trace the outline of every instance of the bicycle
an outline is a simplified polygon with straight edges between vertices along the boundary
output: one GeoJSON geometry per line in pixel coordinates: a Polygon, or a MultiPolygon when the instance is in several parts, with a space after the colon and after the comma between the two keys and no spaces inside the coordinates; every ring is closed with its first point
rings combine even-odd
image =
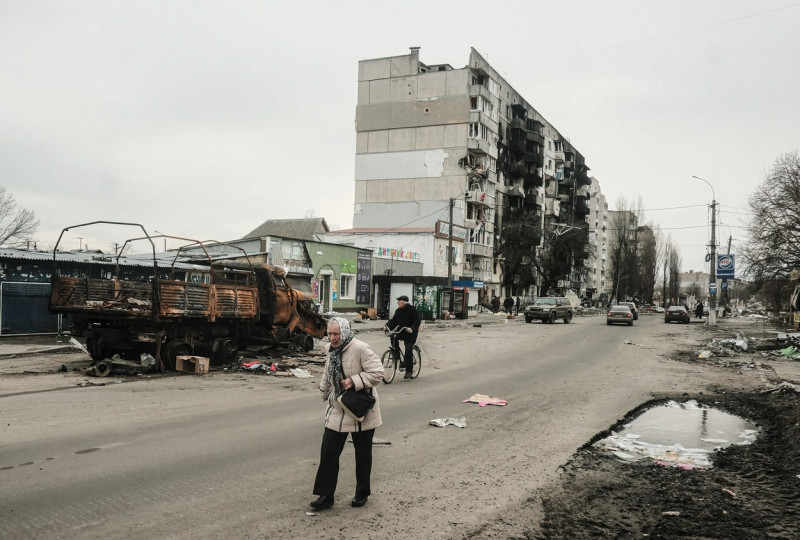
{"type": "MultiPolygon", "coordinates": [[[[403,353],[400,348],[400,340],[393,337],[403,331],[408,327],[401,328],[388,332],[390,339],[390,346],[383,354],[381,360],[384,370],[384,377],[383,382],[386,384],[391,384],[395,377],[398,368],[398,364],[402,361],[403,353]]],[[[415,344],[412,351],[413,360],[411,376],[412,379],[417,378],[421,370],[422,360],[422,356],[420,348],[415,344]]]]}

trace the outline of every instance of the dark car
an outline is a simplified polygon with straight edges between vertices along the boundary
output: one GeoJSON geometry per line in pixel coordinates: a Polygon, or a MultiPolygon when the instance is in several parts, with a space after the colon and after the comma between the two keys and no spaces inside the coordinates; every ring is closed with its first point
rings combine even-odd
{"type": "Polygon", "coordinates": [[[623,304],[618,304],[611,307],[607,313],[607,325],[611,325],[615,323],[622,323],[632,327],[633,323],[633,315],[629,307],[623,304]]]}
{"type": "Polygon", "coordinates": [[[633,302],[618,302],[617,305],[623,305],[628,306],[632,314],[633,318],[633,320],[638,320],[638,314],[636,306],[637,305],[633,302]]]}
{"type": "Polygon", "coordinates": [[[674,322],[686,323],[687,325],[690,321],[690,316],[686,309],[682,306],[670,306],[665,313],[665,323],[674,322]]]}
{"type": "Polygon", "coordinates": [[[530,323],[534,320],[540,320],[544,323],[553,323],[558,319],[562,319],[565,324],[569,323],[573,316],[573,307],[569,300],[565,297],[540,297],[535,300],[533,304],[526,306],[524,314],[526,323],[530,323]]]}

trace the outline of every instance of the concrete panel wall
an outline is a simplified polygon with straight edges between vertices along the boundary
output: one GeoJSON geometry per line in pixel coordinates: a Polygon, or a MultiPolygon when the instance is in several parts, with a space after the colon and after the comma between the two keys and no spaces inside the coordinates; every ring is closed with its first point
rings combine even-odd
{"type": "Polygon", "coordinates": [[[415,201],[419,200],[415,193],[415,179],[411,178],[404,179],[395,179],[387,182],[387,194],[385,202],[404,202],[410,200],[415,201]]]}
{"type": "Polygon", "coordinates": [[[379,59],[364,60],[359,62],[359,81],[365,81],[377,79],[385,79],[391,76],[391,58],[381,58],[379,59]]]}
{"type": "Polygon", "coordinates": [[[389,132],[386,130],[382,130],[378,131],[373,131],[369,132],[368,143],[368,148],[367,152],[371,153],[382,152],[387,152],[389,145],[389,132]]]}
{"type": "Polygon", "coordinates": [[[418,81],[418,94],[420,98],[432,98],[446,95],[447,79],[447,72],[443,71],[444,72],[434,72],[422,74],[417,77],[418,81]]]}
{"type": "MultiPolygon", "coordinates": [[[[433,227],[437,220],[447,220],[448,216],[447,201],[411,201],[391,203],[364,203],[360,205],[362,212],[354,215],[354,228],[387,227],[433,227]]],[[[463,212],[458,207],[454,207],[454,223],[463,223],[463,212]]]]}
{"type": "Polygon", "coordinates": [[[391,62],[391,70],[390,77],[404,77],[419,74],[419,64],[418,51],[409,55],[399,56],[390,58],[391,62]]]}
{"type": "Polygon", "coordinates": [[[453,70],[446,72],[447,76],[445,92],[448,95],[454,95],[469,94],[469,86],[471,82],[471,72],[466,69],[460,69],[458,70],[453,70]]]}
{"type": "Polygon", "coordinates": [[[452,197],[457,197],[463,194],[466,189],[467,181],[465,173],[460,175],[443,177],[441,178],[424,178],[416,179],[414,187],[414,192],[418,200],[430,200],[446,202],[452,197]]]}
{"type": "Polygon", "coordinates": [[[446,146],[444,143],[445,127],[444,125],[437,125],[435,126],[423,127],[416,129],[416,138],[415,147],[419,150],[425,149],[442,148],[446,146]]]}
{"type": "Polygon", "coordinates": [[[357,104],[361,105],[369,103],[370,89],[370,81],[360,81],[357,86],[358,90],[358,97],[357,104]]]}
{"type": "Polygon", "coordinates": [[[469,130],[468,124],[463,123],[461,124],[451,124],[445,126],[444,139],[444,147],[464,147],[469,134],[468,130],[469,130]]]}
{"type": "Polygon", "coordinates": [[[381,79],[383,80],[369,81],[369,92],[368,103],[388,103],[391,99],[391,87],[388,79],[381,79]]]}
{"type": "Polygon", "coordinates": [[[389,151],[393,152],[398,151],[412,150],[416,149],[415,136],[416,130],[412,128],[404,128],[402,129],[394,129],[389,131],[389,151]]]}
{"type": "Polygon", "coordinates": [[[448,156],[447,152],[441,149],[423,151],[393,152],[374,154],[357,154],[355,165],[355,180],[411,178],[441,176],[445,168],[445,161],[448,156]]]}
{"type": "Polygon", "coordinates": [[[357,131],[369,131],[382,129],[405,128],[420,126],[430,126],[440,124],[450,124],[467,123],[469,119],[469,107],[467,95],[438,98],[440,99],[404,101],[400,102],[362,104],[357,106],[356,113],[357,131]]]}
{"type": "Polygon", "coordinates": [[[365,186],[365,197],[364,202],[383,202],[387,201],[388,195],[388,190],[389,180],[372,180],[370,181],[364,181],[365,186]]]}
{"type": "Polygon", "coordinates": [[[368,140],[370,132],[363,131],[356,133],[356,154],[368,152],[368,140]]]}
{"type": "Polygon", "coordinates": [[[400,202],[410,202],[439,201],[444,206],[451,197],[457,198],[467,190],[467,182],[466,175],[460,175],[435,178],[429,178],[365,180],[355,182],[355,203],[359,205],[375,203],[400,202]]]}
{"type": "Polygon", "coordinates": [[[396,101],[409,100],[413,100],[417,99],[418,90],[417,89],[417,77],[402,77],[404,78],[390,79],[391,99],[396,101]]]}

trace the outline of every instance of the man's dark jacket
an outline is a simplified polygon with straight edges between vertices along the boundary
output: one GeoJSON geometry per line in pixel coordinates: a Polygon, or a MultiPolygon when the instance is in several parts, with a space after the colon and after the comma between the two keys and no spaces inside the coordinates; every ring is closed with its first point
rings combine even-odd
{"type": "Polygon", "coordinates": [[[402,332],[398,335],[399,339],[416,341],[420,322],[420,318],[416,308],[412,305],[407,303],[403,308],[398,308],[395,312],[392,318],[388,321],[387,326],[392,330],[404,327],[409,327],[413,329],[413,333],[402,332]]]}

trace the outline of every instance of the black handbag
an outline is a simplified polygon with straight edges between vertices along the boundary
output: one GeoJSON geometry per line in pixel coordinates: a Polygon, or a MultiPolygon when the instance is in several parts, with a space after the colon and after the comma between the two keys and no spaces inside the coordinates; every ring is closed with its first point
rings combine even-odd
{"type": "Polygon", "coordinates": [[[336,399],[341,405],[345,412],[359,422],[363,420],[376,403],[376,399],[372,394],[372,389],[363,389],[357,392],[354,388],[350,388],[341,393],[336,399]]]}

